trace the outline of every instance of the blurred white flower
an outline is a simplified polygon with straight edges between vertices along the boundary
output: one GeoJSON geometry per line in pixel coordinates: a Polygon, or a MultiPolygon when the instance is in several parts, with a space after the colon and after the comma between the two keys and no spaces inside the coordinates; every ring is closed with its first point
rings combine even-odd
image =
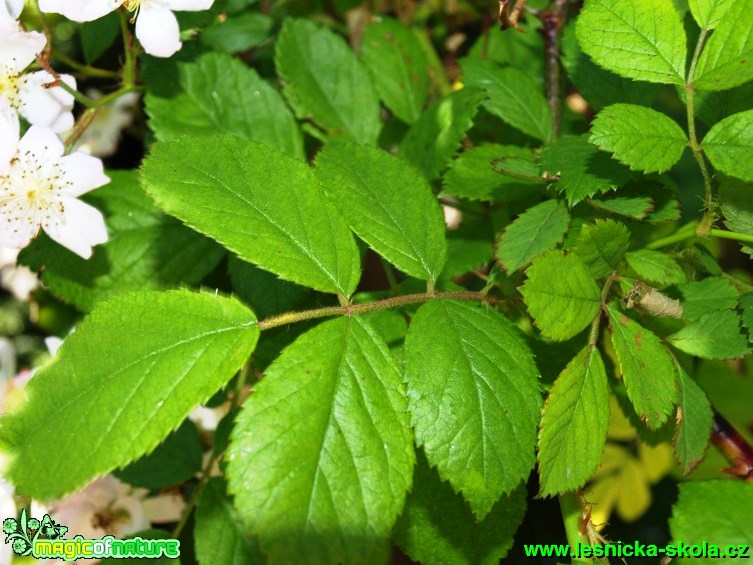
{"type": "Polygon", "coordinates": [[[173,11],[198,11],[210,9],[214,0],[39,0],[39,7],[44,12],[58,13],[74,21],[83,22],[95,20],[104,16],[123,5],[128,11],[133,12],[136,23],[136,35],[147,54],[159,57],[169,57],[181,48],[179,25],[173,11]]]}
{"type": "Polygon", "coordinates": [[[92,246],[106,242],[108,238],[102,214],[95,208],[77,199],[82,194],[108,183],[109,179],[104,173],[101,161],[80,151],[64,156],[64,146],[52,130],[33,125],[22,138],[0,139],[0,157],[10,154],[10,160],[0,162],[0,245],[16,248],[24,248],[36,236],[41,228],[54,240],[84,258],[89,258],[92,253],[92,246]]]}
{"type": "MultiPolygon", "coordinates": [[[[71,111],[74,103],[74,97],[59,86],[47,88],[47,85],[55,81],[55,77],[45,70],[25,74],[26,69],[46,46],[46,37],[41,33],[23,31],[16,20],[9,13],[5,0],[0,0],[2,7],[0,11],[0,99],[5,99],[13,110],[25,118],[30,124],[48,127],[58,132],[71,128],[75,122],[71,111]]],[[[60,75],[61,79],[72,88],[76,87],[75,79],[69,75],[60,75]]],[[[15,9],[16,5],[9,8],[15,9]]]]}
{"type": "Polygon", "coordinates": [[[0,10],[4,10],[11,18],[16,19],[20,16],[24,6],[24,0],[0,0],[0,10]]]}
{"type": "MultiPolygon", "coordinates": [[[[94,118],[79,139],[75,148],[98,157],[107,157],[115,153],[121,136],[121,131],[132,122],[134,113],[139,97],[139,93],[131,92],[121,96],[109,104],[98,108],[94,118]]],[[[87,96],[95,101],[102,96],[98,91],[88,91],[87,96]]]]}
{"type": "Polygon", "coordinates": [[[218,424],[229,411],[230,407],[230,403],[225,403],[217,407],[213,408],[202,406],[196,407],[189,415],[189,419],[195,423],[202,432],[212,432],[216,431],[218,424]]]}
{"type": "Polygon", "coordinates": [[[36,274],[26,267],[17,265],[17,257],[19,253],[19,249],[13,249],[8,247],[0,246],[0,286],[11,293],[17,300],[28,301],[31,293],[38,287],[38,279],[36,274]]]}

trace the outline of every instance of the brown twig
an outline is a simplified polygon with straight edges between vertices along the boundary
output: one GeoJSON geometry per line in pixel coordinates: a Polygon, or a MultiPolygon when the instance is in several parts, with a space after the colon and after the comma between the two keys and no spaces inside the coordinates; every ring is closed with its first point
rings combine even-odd
{"type": "Polygon", "coordinates": [[[547,99],[551,110],[553,122],[552,135],[552,140],[556,140],[560,133],[562,97],[561,88],[561,73],[559,55],[559,39],[566,20],[568,0],[553,0],[549,8],[539,15],[542,22],[542,30],[545,40],[545,45],[547,77],[547,99]]]}
{"type": "Polygon", "coordinates": [[[722,415],[714,410],[714,420],[711,437],[711,441],[716,448],[733,466],[724,471],[749,483],[753,483],[753,448],[722,415]]]}

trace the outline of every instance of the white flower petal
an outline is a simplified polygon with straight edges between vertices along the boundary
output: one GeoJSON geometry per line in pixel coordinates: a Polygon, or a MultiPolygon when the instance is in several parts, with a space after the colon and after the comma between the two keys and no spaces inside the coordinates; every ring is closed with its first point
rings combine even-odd
{"type": "MultiPolygon", "coordinates": [[[[74,122],[72,112],[74,101],[73,96],[60,87],[47,88],[46,85],[54,82],[55,78],[45,70],[24,75],[20,90],[20,96],[19,113],[32,124],[51,128],[54,132],[61,132],[71,128],[74,122]]],[[[76,85],[75,79],[69,75],[60,75],[62,80],[69,86],[75,89],[76,85]]]]}
{"type": "Polygon", "coordinates": [[[65,196],[76,197],[89,191],[104,185],[110,182],[110,178],[104,174],[102,161],[83,152],[77,151],[60,159],[61,170],[64,174],[69,187],[65,189],[65,196]]]}
{"type": "Polygon", "coordinates": [[[43,33],[35,32],[26,32],[20,29],[17,22],[13,20],[9,21],[0,16],[0,53],[0,66],[4,66],[13,72],[20,73],[35,60],[37,54],[43,50],[46,44],[46,39],[43,33]]]}
{"type": "Polygon", "coordinates": [[[10,164],[9,162],[16,150],[19,140],[20,131],[18,117],[16,112],[5,98],[0,98],[0,172],[6,171],[10,164]]]}
{"type": "Polygon", "coordinates": [[[181,48],[180,34],[177,20],[175,16],[168,8],[154,1],[149,1],[141,5],[136,24],[136,34],[146,53],[158,57],[170,57],[181,48]]]}
{"type": "Polygon", "coordinates": [[[63,197],[61,201],[64,207],[64,221],[52,229],[45,230],[52,239],[85,259],[92,257],[92,246],[107,242],[108,238],[103,216],[99,210],[79,200],[63,197]]]}
{"type": "Polygon", "coordinates": [[[17,19],[21,14],[23,10],[24,6],[24,0],[5,0],[4,4],[9,14],[12,18],[17,19]]]}
{"type": "Polygon", "coordinates": [[[31,126],[18,143],[18,151],[23,152],[29,151],[41,155],[45,155],[48,157],[58,157],[64,154],[64,145],[57,135],[51,129],[40,126],[31,126]]]}
{"type": "Polygon", "coordinates": [[[195,11],[208,10],[213,4],[215,0],[164,0],[164,4],[171,10],[178,11],[195,11]]]}
{"type": "Polygon", "coordinates": [[[84,22],[96,20],[116,10],[123,2],[123,0],[39,0],[39,7],[42,12],[58,13],[76,22],[84,22]]]}
{"type": "Polygon", "coordinates": [[[21,249],[26,247],[37,234],[39,230],[39,225],[27,222],[20,222],[10,223],[3,221],[0,225],[0,246],[10,247],[16,249],[21,249]]]}

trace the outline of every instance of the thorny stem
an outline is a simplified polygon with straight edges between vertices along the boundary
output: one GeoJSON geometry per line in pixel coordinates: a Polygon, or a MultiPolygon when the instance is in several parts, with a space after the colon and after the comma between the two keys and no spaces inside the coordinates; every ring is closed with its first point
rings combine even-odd
{"type": "Polygon", "coordinates": [[[298,322],[326,317],[343,316],[350,316],[400,307],[405,305],[422,303],[437,299],[460,300],[494,303],[496,299],[484,295],[480,292],[466,291],[458,292],[431,292],[397,296],[378,301],[360,304],[349,304],[281,314],[267,318],[258,322],[258,328],[262,331],[298,322]]]}
{"type": "Polygon", "coordinates": [[[694,111],[694,81],[697,64],[702,51],[705,40],[709,29],[702,29],[691,62],[685,87],[689,142],[691,150],[699,166],[704,180],[705,194],[704,207],[705,211],[703,219],[696,225],[696,231],[699,236],[705,237],[709,234],[715,218],[715,204],[713,198],[713,190],[711,176],[703,154],[702,148],[697,138],[694,111]]]}
{"type": "Polygon", "coordinates": [[[582,525],[585,513],[579,493],[568,492],[560,495],[558,498],[568,543],[573,551],[577,550],[578,544],[590,544],[586,535],[582,533],[583,530],[582,525]]]}
{"type": "Polygon", "coordinates": [[[567,6],[568,0],[553,0],[549,8],[539,15],[542,22],[546,48],[547,88],[547,97],[552,116],[552,141],[556,140],[560,134],[562,97],[561,92],[561,72],[559,54],[560,35],[567,15],[567,6]]]}
{"type": "Polygon", "coordinates": [[[653,250],[658,249],[686,240],[701,237],[713,237],[732,240],[740,242],[753,244],[753,235],[732,231],[722,230],[714,228],[710,228],[707,233],[703,236],[699,233],[699,221],[692,221],[678,229],[678,231],[671,235],[651,242],[645,246],[645,249],[653,250]]]}
{"type": "Polygon", "coordinates": [[[714,421],[711,436],[711,441],[717,449],[734,467],[725,470],[725,471],[749,483],[753,483],[753,448],[732,426],[726,419],[721,416],[718,412],[714,411],[714,421]]]}

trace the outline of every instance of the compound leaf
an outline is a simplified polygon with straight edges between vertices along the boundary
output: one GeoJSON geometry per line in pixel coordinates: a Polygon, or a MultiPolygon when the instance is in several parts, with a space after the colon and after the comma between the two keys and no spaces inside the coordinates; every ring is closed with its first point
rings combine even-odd
{"type": "Polygon", "coordinates": [[[286,19],[276,41],[275,64],[279,75],[283,80],[283,91],[300,119],[311,118],[331,135],[344,135],[359,143],[375,145],[381,126],[379,102],[368,72],[344,40],[332,31],[311,21],[299,19],[286,19]]]}
{"type": "Polygon", "coordinates": [[[142,167],[142,181],[147,191],[164,210],[223,244],[242,258],[293,282],[322,291],[350,295],[355,290],[360,274],[360,260],[356,244],[346,223],[333,206],[323,199],[323,193],[314,173],[306,164],[258,144],[247,143],[227,135],[197,138],[186,137],[155,144],[142,167]]]}
{"type": "Polygon", "coordinates": [[[461,492],[479,519],[487,515],[501,495],[510,492],[527,477],[535,462],[536,431],[541,405],[537,371],[530,350],[515,326],[500,313],[463,303],[448,301],[433,301],[422,306],[414,316],[405,341],[406,376],[408,386],[409,408],[417,443],[423,446],[430,464],[437,467],[444,480],[448,480],[455,491],[461,492]]]}
{"type": "Polygon", "coordinates": [[[229,488],[241,517],[273,561],[281,563],[322,563],[353,562],[368,555],[390,532],[411,483],[415,458],[401,374],[385,343],[364,320],[354,317],[329,320],[299,336],[269,367],[240,412],[232,436],[228,459],[229,488]]]}
{"type": "Polygon", "coordinates": [[[510,273],[523,267],[537,256],[561,242],[570,223],[570,215],[565,205],[556,200],[548,200],[528,209],[506,228],[499,241],[496,251],[496,256],[499,263],[510,273]]]}
{"type": "Polygon", "coordinates": [[[576,35],[582,49],[599,65],[623,77],[662,84],[683,84],[685,75],[686,47],[686,36],[681,20],[671,0],[587,0],[576,23],[576,35]]]}
{"type": "Polygon", "coordinates": [[[615,104],[602,110],[596,117],[592,125],[590,141],[601,149],[612,153],[619,161],[632,168],[646,172],[662,172],[668,170],[679,161],[688,142],[686,134],[676,122],[664,114],[642,106],[627,104],[615,104]]]}
{"type": "Polygon", "coordinates": [[[601,293],[592,276],[588,267],[578,255],[572,254],[565,255],[561,250],[551,250],[535,259],[527,271],[527,280],[520,290],[531,315],[544,336],[557,341],[564,341],[576,335],[592,322],[599,311],[601,304],[601,293]]]}
{"type": "Polygon", "coordinates": [[[651,430],[656,430],[666,421],[675,404],[678,395],[674,365],[672,359],[657,336],[619,311],[614,305],[609,305],[609,312],[612,341],[628,396],[636,412],[651,430]]]}
{"type": "Polygon", "coordinates": [[[539,438],[538,461],[542,496],[552,496],[582,487],[597,468],[604,448],[609,420],[609,393],[605,368],[598,349],[589,345],[576,356],[559,375],[550,392],[543,410],[539,438]]]}
{"type": "Polygon", "coordinates": [[[181,291],[133,293],[118,296],[100,304],[65,341],[55,358],[38,372],[24,389],[29,401],[3,418],[0,438],[11,458],[8,476],[19,492],[41,500],[59,498],[101,475],[123,466],[151,451],[199,405],[205,402],[237,372],[253,352],[259,333],[254,314],[236,300],[209,293],[181,291]],[[60,457],[60,453],[87,453],[86,457],[60,457]]]}
{"type": "Polygon", "coordinates": [[[436,280],[442,269],[446,256],[445,226],[442,210],[428,183],[418,170],[405,161],[380,149],[344,143],[330,143],[316,156],[316,172],[329,198],[339,209],[354,231],[375,250],[405,273],[421,279],[436,280]]]}

